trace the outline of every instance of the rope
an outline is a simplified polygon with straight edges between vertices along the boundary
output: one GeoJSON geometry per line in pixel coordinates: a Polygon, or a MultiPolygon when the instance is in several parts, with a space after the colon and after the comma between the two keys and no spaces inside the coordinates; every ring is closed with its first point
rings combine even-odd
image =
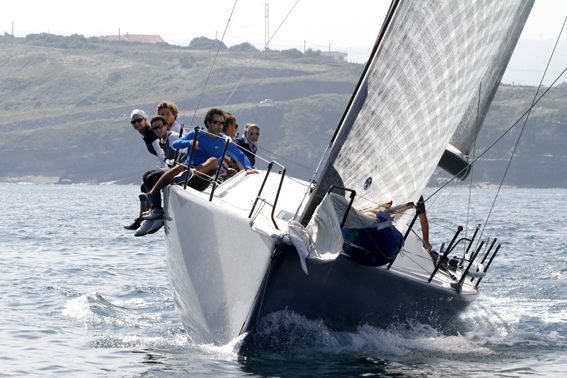
{"type": "Polygon", "coordinates": [[[297,0],[295,4],[292,7],[284,19],[280,24],[274,33],[270,38],[264,47],[256,57],[254,61],[252,63],[248,68],[248,69],[237,84],[236,86],[224,103],[223,106],[227,104],[227,103],[230,99],[237,89],[249,72],[259,58],[264,52],[271,41],[277,33],[289,16],[297,4],[298,4],[299,0],[297,0]]]}
{"type": "MultiPolygon", "coordinates": [[[[470,213],[470,207],[472,194],[472,190],[473,178],[474,170],[471,170],[470,175],[469,194],[468,198],[467,213],[465,229],[465,239],[467,238],[468,232],[468,225],[470,213]]],[[[478,135],[479,129],[479,118],[480,106],[481,88],[482,82],[479,85],[479,90],[477,107],[476,122],[475,139],[473,145],[473,161],[475,156],[476,150],[476,140],[478,135]]],[[[466,245],[463,245],[463,260],[466,253],[466,245]]]]}
{"type": "MultiPolygon", "coordinates": [[[[312,171],[314,171],[315,170],[311,167],[306,166],[286,158],[266,149],[263,148],[259,146],[256,147],[261,150],[262,150],[285,160],[302,167],[312,171]]],[[[236,146],[241,150],[246,152],[267,163],[270,163],[270,161],[253,152],[248,150],[241,146],[235,143],[236,146]]],[[[219,135],[211,133],[202,129],[201,130],[212,136],[218,137],[219,135]]]]}
{"type": "Polygon", "coordinates": [[[430,258],[428,258],[411,253],[410,251],[403,248],[402,248],[400,252],[404,251],[403,252],[405,256],[406,255],[409,260],[411,261],[420,268],[426,273],[430,273],[425,267],[421,265],[415,260],[410,257],[412,256],[421,258],[425,260],[430,260],[430,258]]]}
{"type": "MultiPolygon", "coordinates": [[[[258,149],[260,149],[271,154],[272,155],[274,155],[282,159],[290,162],[297,165],[307,169],[311,171],[315,171],[315,169],[311,167],[309,167],[299,163],[286,158],[273,152],[258,146],[258,149]]],[[[269,161],[260,157],[260,159],[264,160],[264,161],[269,163],[269,161]]],[[[254,155],[257,156],[259,155],[254,155]]]]}
{"type": "MultiPolygon", "coordinates": [[[[438,226],[454,233],[454,229],[446,226],[441,223],[430,220],[429,219],[429,223],[438,226]]],[[[453,227],[457,225],[449,222],[447,223],[451,224],[453,227]]]]}
{"type": "MultiPolygon", "coordinates": [[[[453,190],[437,205],[434,209],[430,211],[428,208],[427,212],[428,214],[432,214],[450,197],[451,197],[454,192],[458,187],[459,186],[454,186],[453,190]]],[[[441,191],[438,196],[435,199],[430,206],[434,206],[433,205],[440,197],[441,191]]]]}
{"type": "Polygon", "coordinates": [[[233,14],[238,0],[235,0],[234,5],[231,12],[224,31],[221,40],[219,43],[213,62],[210,69],[205,83],[203,87],[203,89],[196,107],[190,124],[194,124],[194,120],[196,116],[197,110],[198,110],[206,88],[214,67],[221,47],[233,14]]]}

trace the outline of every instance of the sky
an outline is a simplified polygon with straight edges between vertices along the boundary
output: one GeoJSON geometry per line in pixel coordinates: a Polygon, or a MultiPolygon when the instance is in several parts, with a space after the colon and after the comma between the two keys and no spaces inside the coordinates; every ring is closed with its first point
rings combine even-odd
{"type": "MultiPolygon", "coordinates": [[[[248,41],[261,49],[265,43],[265,4],[269,4],[269,34],[273,37],[269,47],[277,50],[296,48],[302,51],[306,48],[325,51],[330,50],[348,52],[348,61],[361,63],[367,60],[391,0],[350,0],[329,5],[329,1],[315,0],[280,0],[269,3],[264,0],[237,0],[212,0],[208,1],[186,0],[170,0],[166,2],[143,0],[99,0],[90,2],[71,0],[20,0],[16,1],[0,0],[0,33],[12,33],[12,21],[15,36],[22,37],[28,34],[46,32],[62,35],[81,34],[86,37],[108,35],[129,34],[158,34],[168,43],[187,46],[193,38],[202,36],[221,39],[229,46],[248,41]]],[[[532,40],[556,39],[567,14],[567,0],[537,0],[524,29],[521,39],[532,40]]],[[[561,40],[567,35],[565,30],[561,40]]]]}

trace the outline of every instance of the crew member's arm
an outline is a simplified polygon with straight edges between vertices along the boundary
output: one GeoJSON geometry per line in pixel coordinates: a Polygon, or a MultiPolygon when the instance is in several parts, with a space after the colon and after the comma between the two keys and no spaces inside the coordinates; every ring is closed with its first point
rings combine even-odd
{"type": "Polygon", "coordinates": [[[173,148],[178,149],[186,148],[191,146],[191,143],[194,137],[195,131],[193,130],[179,138],[174,141],[172,145],[173,148]]]}
{"type": "Polygon", "coordinates": [[[249,160],[247,156],[242,152],[238,146],[233,143],[229,143],[228,150],[227,150],[234,159],[244,168],[246,172],[245,175],[252,174],[258,174],[259,172],[253,169],[249,160]]]}
{"type": "Polygon", "coordinates": [[[419,216],[422,232],[423,237],[424,247],[430,251],[432,250],[432,246],[429,242],[429,229],[428,220],[425,212],[420,212],[419,216]]]}
{"type": "Polygon", "coordinates": [[[152,142],[152,145],[157,154],[158,159],[160,164],[160,167],[163,168],[166,166],[165,161],[165,156],[163,151],[160,145],[159,144],[159,139],[157,139],[152,142]]]}

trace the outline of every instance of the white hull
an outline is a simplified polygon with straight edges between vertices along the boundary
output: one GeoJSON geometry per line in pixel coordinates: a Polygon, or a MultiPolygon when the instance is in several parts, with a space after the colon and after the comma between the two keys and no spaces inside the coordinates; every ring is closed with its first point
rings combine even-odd
{"type": "Polygon", "coordinates": [[[226,343],[238,334],[246,317],[269,261],[274,242],[270,237],[256,233],[250,233],[247,220],[223,209],[197,196],[183,195],[181,187],[171,187],[166,193],[166,241],[168,269],[175,303],[183,323],[191,337],[201,341],[209,342],[226,343]],[[248,235],[245,240],[240,235],[248,235]]]}
{"type": "MultiPolygon", "coordinates": [[[[181,319],[191,338],[206,342],[226,343],[239,334],[243,324],[249,312],[268,265],[276,240],[271,234],[279,232],[270,225],[263,231],[256,227],[252,230],[247,217],[257,192],[251,193],[248,187],[235,189],[227,183],[217,190],[214,201],[209,203],[209,192],[201,193],[188,188],[186,192],[179,186],[172,186],[164,189],[166,245],[168,268],[174,300],[181,319]],[[239,198],[240,207],[229,206],[227,201],[231,196],[239,198]]],[[[249,183],[257,191],[264,175],[252,175],[247,177],[240,176],[230,181],[249,183]]],[[[268,184],[264,193],[268,194],[272,188],[268,184]]],[[[282,192],[282,203],[287,196],[282,192]]],[[[258,217],[265,222],[266,218],[258,217]]]]}
{"type": "MultiPolygon", "coordinates": [[[[270,217],[271,208],[266,205],[251,227],[248,216],[265,172],[260,175],[236,177],[218,189],[211,203],[208,194],[173,186],[165,189],[165,224],[168,268],[174,300],[183,324],[193,341],[226,344],[244,331],[252,331],[262,317],[272,312],[287,309],[311,319],[322,319],[329,327],[346,330],[351,330],[364,323],[380,326],[411,319],[432,324],[442,324],[456,316],[477,294],[476,289],[466,280],[460,295],[451,285],[454,281],[442,271],[430,283],[426,283],[434,267],[428,254],[416,255],[409,252],[423,250],[417,238],[411,233],[404,248],[408,251],[397,259],[391,269],[370,267],[354,263],[348,255],[342,255],[332,263],[320,264],[308,263],[309,276],[302,271],[297,253],[292,245],[283,243],[271,260],[278,238],[286,229],[286,220],[276,219],[280,232],[275,228],[270,217]]],[[[298,209],[305,188],[295,180],[286,179],[275,214],[283,210],[292,214],[298,209]]],[[[273,199],[281,176],[272,174],[261,197],[273,199]]]]}

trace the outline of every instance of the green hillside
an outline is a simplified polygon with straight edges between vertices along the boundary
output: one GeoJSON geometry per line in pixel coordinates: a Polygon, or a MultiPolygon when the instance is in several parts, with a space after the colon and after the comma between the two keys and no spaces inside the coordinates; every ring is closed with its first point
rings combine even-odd
{"type": "MultiPolygon", "coordinates": [[[[179,121],[187,125],[201,125],[205,111],[212,106],[220,107],[236,116],[240,132],[248,121],[261,126],[260,156],[268,161],[274,159],[287,166],[290,174],[303,178],[310,177],[341,117],[363,69],[362,65],[336,61],[312,51],[302,53],[297,50],[259,52],[248,43],[221,49],[210,73],[216,52],[214,40],[195,39],[189,47],[106,41],[76,35],[65,37],[48,34],[35,34],[24,38],[0,37],[0,105],[4,110],[0,125],[0,181],[16,182],[29,181],[30,177],[47,176],[52,181],[137,183],[144,171],[156,166],[158,160],[148,153],[138,133],[129,125],[129,113],[136,107],[154,115],[157,103],[165,100],[174,102],[180,109],[179,121]],[[274,101],[269,104],[260,104],[266,97],[274,101]]],[[[567,141],[567,84],[553,89],[532,113],[506,182],[510,186],[567,187],[564,146],[567,141]]],[[[478,140],[476,154],[482,152],[529,107],[537,88],[501,86],[478,140]]],[[[478,163],[474,176],[475,180],[498,183],[519,132],[518,126],[478,163]]],[[[432,186],[442,182],[447,176],[440,172],[431,181],[432,186]]],[[[262,169],[266,163],[257,163],[262,169]]]]}
{"type": "Polygon", "coordinates": [[[262,152],[266,159],[283,154],[307,165],[314,164],[328,141],[329,130],[335,128],[362,70],[361,65],[335,61],[315,53],[303,54],[296,50],[259,52],[252,48],[221,49],[210,76],[209,72],[215,56],[216,50],[182,48],[165,44],[154,45],[103,41],[79,36],[65,37],[42,34],[22,38],[0,37],[0,103],[5,111],[0,124],[1,176],[14,176],[44,172],[48,175],[71,175],[80,181],[105,181],[136,182],[142,172],[156,164],[156,158],[148,154],[138,135],[129,124],[129,114],[133,108],[140,108],[153,115],[158,103],[165,100],[175,102],[181,111],[179,121],[187,125],[201,125],[205,110],[216,105],[234,113],[242,127],[249,121],[262,126],[261,146],[270,152],[262,152]],[[284,140],[295,141],[294,130],[303,138],[321,133],[320,147],[305,149],[284,140]],[[268,105],[258,104],[265,98],[272,98],[275,103],[268,105]],[[194,109],[199,105],[198,116],[193,120],[194,109]],[[311,119],[318,124],[303,127],[311,119]],[[203,87],[207,81],[207,87],[202,97],[203,87]],[[313,160],[305,164],[306,157],[313,160]]]}

